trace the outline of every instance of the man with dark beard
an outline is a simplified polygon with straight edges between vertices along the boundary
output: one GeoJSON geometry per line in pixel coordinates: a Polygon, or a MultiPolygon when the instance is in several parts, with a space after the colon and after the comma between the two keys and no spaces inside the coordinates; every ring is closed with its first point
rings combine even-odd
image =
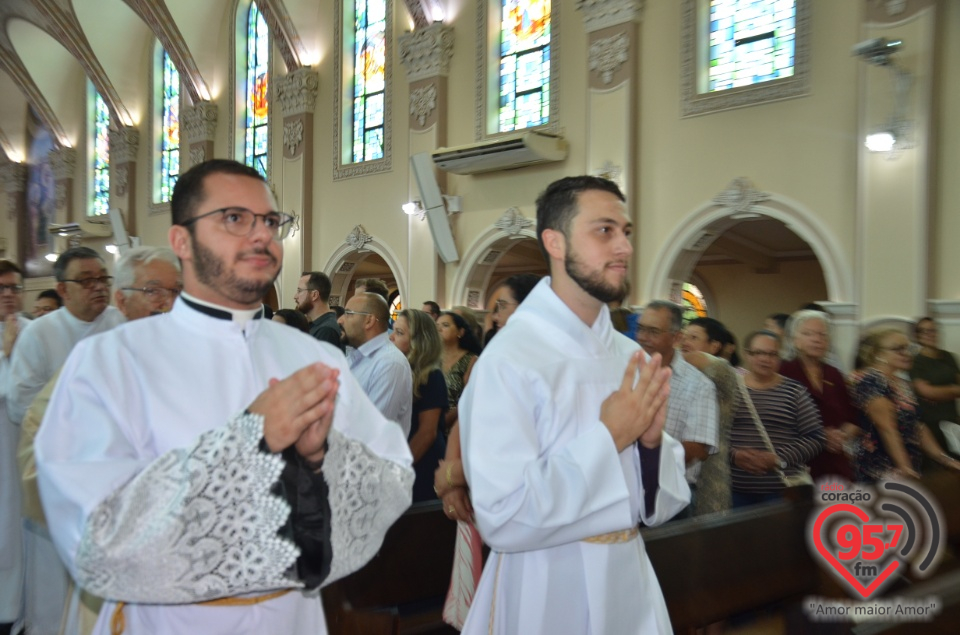
{"type": "Polygon", "coordinates": [[[613,329],[606,303],[623,296],[632,248],[629,237],[632,228],[619,187],[604,179],[582,175],[553,182],[537,201],[537,234],[552,274],[535,287],[477,361],[459,405],[464,468],[479,531],[491,551],[462,633],[556,633],[609,634],[671,632],[669,618],[656,577],[637,531],[639,520],[650,526],[666,521],[689,502],[682,445],[664,433],[669,373],[656,354],[648,361],[637,345],[613,329]]]}
{"type": "Polygon", "coordinates": [[[270,188],[256,170],[233,161],[215,160],[197,165],[179,177],[172,196],[171,246],[182,263],[184,289],[170,313],[140,320],[79,344],[65,365],[35,444],[38,478],[44,510],[57,550],[81,588],[107,598],[93,633],[104,635],[118,624],[126,635],[164,632],[317,634],[326,632],[318,586],[357,569],[376,553],[387,528],[410,505],[413,476],[409,449],[399,427],[383,418],[349,373],[344,356],[300,332],[263,318],[261,299],[280,271],[283,241],[293,218],[277,210],[270,188]],[[362,461],[364,470],[346,469],[362,461]]]}
{"type": "Polygon", "coordinates": [[[331,291],[331,282],[328,276],[322,272],[303,272],[296,292],[294,296],[297,311],[302,312],[310,323],[309,330],[310,335],[321,341],[325,341],[343,350],[341,329],[338,323],[338,315],[329,307],[329,299],[331,291]]]}

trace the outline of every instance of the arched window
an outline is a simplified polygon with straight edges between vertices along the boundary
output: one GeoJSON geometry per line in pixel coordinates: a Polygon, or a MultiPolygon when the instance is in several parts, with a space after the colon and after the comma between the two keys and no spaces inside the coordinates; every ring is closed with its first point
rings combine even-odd
{"type": "Polygon", "coordinates": [[[180,83],[179,74],[166,50],[160,49],[161,53],[157,70],[162,80],[158,83],[159,98],[157,100],[159,110],[158,151],[158,162],[154,192],[154,203],[169,203],[180,169],[180,128],[179,124],[180,96],[180,83]]]}
{"type": "Polygon", "coordinates": [[[244,162],[256,169],[266,178],[268,169],[268,71],[270,46],[268,26],[256,3],[252,1],[247,15],[246,44],[245,118],[244,162]]]}
{"type": "Polygon", "coordinates": [[[502,0],[502,11],[500,24],[499,81],[499,132],[506,132],[543,125],[549,122],[550,110],[550,82],[551,0],[502,0]]]}
{"type": "Polygon", "coordinates": [[[110,115],[108,106],[97,90],[94,95],[90,129],[92,134],[92,176],[91,201],[89,211],[90,216],[104,215],[108,213],[110,201],[109,167],[109,135],[110,115]]]}
{"type": "Polygon", "coordinates": [[[354,55],[353,78],[353,129],[352,162],[370,161],[383,158],[384,128],[386,42],[385,36],[386,22],[386,0],[354,0],[354,55]]]}

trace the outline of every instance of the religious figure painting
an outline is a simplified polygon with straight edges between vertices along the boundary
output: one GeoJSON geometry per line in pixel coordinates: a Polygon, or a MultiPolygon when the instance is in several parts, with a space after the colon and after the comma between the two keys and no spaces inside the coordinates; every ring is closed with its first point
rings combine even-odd
{"type": "Polygon", "coordinates": [[[48,230],[50,224],[54,222],[56,210],[56,186],[49,154],[55,147],[52,135],[32,109],[29,109],[27,125],[28,137],[28,168],[25,212],[19,223],[21,242],[24,248],[21,258],[24,272],[26,277],[52,276],[52,263],[44,257],[53,250],[53,239],[48,230]]]}

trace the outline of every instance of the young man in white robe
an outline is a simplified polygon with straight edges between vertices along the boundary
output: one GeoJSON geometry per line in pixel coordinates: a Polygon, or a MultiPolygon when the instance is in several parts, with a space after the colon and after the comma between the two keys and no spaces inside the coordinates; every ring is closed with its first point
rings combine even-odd
{"type": "Polygon", "coordinates": [[[478,360],[460,403],[463,461],[479,532],[492,549],[462,632],[467,634],[566,633],[602,635],[672,633],[661,591],[637,530],[638,522],[656,526],[688,505],[690,494],[684,475],[684,454],[681,444],[664,433],[669,372],[656,354],[648,362],[637,344],[613,330],[606,303],[622,295],[633,248],[624,198],[614,183],[594,177],[570,177],[551,184],[537,202],[537,234],[552,274],[538,284],[478,360]]]}
{"type": "Polygon", "coordinates": [[[0,340],[2,344],[0,351],[0,635],[8,635],[22,616],[24,573],[22,534],[20,510],[21,498],[15,479],[17,472],[16,451],[20,431],[8,421],[6,411],[6,388],[9,376],[12,352],[21,330],[30,322],[20,314],[22,306],[22,274],[20,268],[11,261],[0,259],[0,340]]]}
{"type": "Polygon", "coordinates": [[[129,635],[168,633],[312,635],[327,632],[318,588],[358,568],[377,552],[386,530],[410,504],[413,475],[407,443],[398,427],[381,416],[350,375],[343,355],[336,348],[262,317],[261,299],[278,274],[291,217],[279,211],[267,184],[255,170],[233,161],[213,159],[180,175],[172,196],[171,246],[183,264],[184,290],[170,313],[135,322],[80,344],[66,363],[35,442],[38,479],[45,514],[59,552],[80,586],[106,599],[94,632],[101,635],[118,629],[129,635]]]}

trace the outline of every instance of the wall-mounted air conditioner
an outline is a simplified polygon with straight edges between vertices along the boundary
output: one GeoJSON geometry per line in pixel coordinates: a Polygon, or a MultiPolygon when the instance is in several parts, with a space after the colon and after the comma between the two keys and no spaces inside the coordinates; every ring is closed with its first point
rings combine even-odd
{"type": "Polygon", "coordinates": [[[457,147],[440,148],[432,154],[432,159],[437,166],[445,171],[460,174],[472,174],[517,168],[535,164],[565,160],[568,153],[567,141],[562,136],[530,131],[522,134],[509,136],[457,147]]]}

